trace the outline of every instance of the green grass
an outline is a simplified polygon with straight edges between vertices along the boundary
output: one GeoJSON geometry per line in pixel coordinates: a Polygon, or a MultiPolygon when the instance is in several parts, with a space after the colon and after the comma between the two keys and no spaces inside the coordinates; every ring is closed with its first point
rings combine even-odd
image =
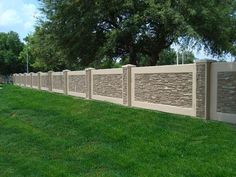
{"type": "Polygon", "coordinates": [[[189,117],[138,109],[132,109],[121,106],[95,101],[90,101],[62,95],[20,88],[14,86],[4,85],[0,92],[0,177],[9,177],[53,176],[57,177],[70,176],[95,177],[93,176],[116,177],[120,176],[125,177],[153,177],[157,176],[164,177],[225,177],[236,176],[236,130],[233,125],[217,122],[194,119],[189,117]]]}

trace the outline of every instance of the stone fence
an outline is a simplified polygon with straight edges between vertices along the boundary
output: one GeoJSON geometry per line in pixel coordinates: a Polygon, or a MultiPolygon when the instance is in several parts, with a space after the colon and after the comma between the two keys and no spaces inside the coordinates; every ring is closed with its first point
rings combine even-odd
{"type": "Polygon", "coordinates": [[[56,72],[50,71],[46,73],[14,74],[13,76],[14,84],[26,87],[80,97],[90,99],[106,101],[127,106],[143,108],[178,114],[187,115],[200,118],[218,120],[232,123],[236,123],[236,63],[216,63],[212,61],[200,61],[194,64],[146,67],[136,67],[132,65],[127,65],[117,69],[105,69],[97,70],[90,68],[83,71],[73,71],[65,70],[62,72],[56,72]]]}

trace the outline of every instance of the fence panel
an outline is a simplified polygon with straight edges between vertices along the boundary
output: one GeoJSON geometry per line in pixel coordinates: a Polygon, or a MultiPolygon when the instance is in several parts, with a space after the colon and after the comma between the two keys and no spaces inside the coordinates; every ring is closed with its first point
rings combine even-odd
{"type": "Polygon", "coordinates": [[[192,64],[190,65],[168,66],[142,67],[136,68],[132,68],[131,72],[132,74],[131,81],[132,85],[131,98],[132,106],[137,107],[152,109],[161,111],[193,116],[197,115],[196,114],[196,76],[196,66],[192,64]]]}
{"type": "Polygon", "coordinates": [[[25,77],[26,77],[26,87],[31,87],[31,74],[27,73],[25,77]]]}
{"type": "Polygon", "coordinates": [[[38,89],[39,85],[39,83],[38,80],[39,82],[38,74],[36,73],[32,73],[32,88],[38,89]]]}
{"type": "Polygon", "coordinates": [[[210,99],[211,97],[210,106],[210,118],[214,120],[223,121],[225,122],[236,123],[236,63],[213,63],[211,67],[211,94],[210,99]]]}
{"type": "Polygon", "coordinates": [[[92,99],[101,100],[107,101],[120,104],[123,104],[123,100],[122,91],[123,88],[122,83],[123,71],[120,67],[119,69],[110,69],[96,70],[92,70],[91,75],[91,93],[92,99]]]}
{"type": "Polygon", "coordinates": [[[49,90],[49,78],[48,73],[40,73],[41,81],[41,89],[44,90],[49,90]]]}
{"type": "Polygon", "coordinates": [[[86,75],[85,71],[69,71],[68,74],[68,94],[74,96],[84,97],[85,99],[86,95],[86,75]]]}
{"type": "Polygon", "coordinates": [[[55,92],[60,93],[64,93],[64,77],[63,72],[53,72],[52,75],[52,91],[55,92]]]}

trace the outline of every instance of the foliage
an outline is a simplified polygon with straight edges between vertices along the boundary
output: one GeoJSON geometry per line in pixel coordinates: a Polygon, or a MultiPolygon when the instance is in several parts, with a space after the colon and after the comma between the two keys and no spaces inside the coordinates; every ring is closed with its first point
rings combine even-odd
{"type": "MultiPolygon", "coordinates": [[[[167,48],[169,49],[164,49],[160,54],[158,62],[157,60],[157,65],[172,65],[177,64],[177,57],[176,52],[171,48],[167,48]]],[[[183,52],[179,52],[179,64],[182,64],[182,59],[183,57],[184,64],[189,64],[194,63],[195,57],[193,53],[189,51],[181,51],[183,52]]],[[[139,65],[142,66],[148,66],[149,64],[148,59],[149,61],[149,57],[146,55],[141,55],[141,54],[137,57],[139,57],[139,65]]],[[[124,59],[126,60],[122,60],[121,63],[122,65],[127,64],[129,63],[128,59],[124,59]]]]}
{"type": "Polygon", "coordinates": [[[1,98],[0,101],[0,166],[1,176],[15,176],[20,177],[41,176],[45,177],[60,176],[87,176],[91,177],[96,176],[112,177],[157,176],[173,177],[180,176],[192,176],[207,177],[218,176],[223,177],[236,176],[235,165],[236,167],[236,133],[233,125],[210,121],[205,121],[184,116],[138,109],[134,109],[112,104],[95,101],[86,100],[44,92],[42,92],[5,85],[0,91],[1,98]]]}
{"type": "Polygon", "coordinates": [[[35,31],[33,35],[30,35],[25,38],[26,44],[21,54],[21,58],[25,58],[27,54],[28,53],[30,60],[31,71],[47,71],[52,70],[57,71],[65,69],[66,65],[66,61],[61,51],[57,46],[54,41],[53,35],[50,34],[45,26],[40,26],[42,27],[36,27],[35,31]]]}
{"type": "Polygon", "coordinates": [[[21,42],[17,33],[12,31],[8,33],[0,33],[0,74],[7,75],[14,73],[21,72],[25,71],[25,68],[23,64],[18,58],[19,54],[21,51],[23,47],[23,43],[21,42]]]}
{"type": "Polygon", "coordinates": [[[83,66],[88,66],[95,63],[99,63],[101,59],[109,58],[109,61],[126,60],[131,64],[142,65],[143,58],[146,58],[145,65],[154,65],[161,63],[160,58],[163,50],[170,48],[171,44],[176,43],[183,45],[188,45],[193,43],[196,45],[203,45],[205,49],[211,54],[219,56],[228,53],[235,55],[236,23],[235,14],[236,4],[235,0],[220,1],[214,0],[201,0],[197,1],[189,0],[179,0],[181,1],[165,0],[158,1],[152,0],[96,0],[92,1],[82,0],[77,1],[71,0],[41,0],[42,4],[42,11],[46,17],[46,27],[48,34],[52,35],[55,43],[63,52],[65,59],[68,63],[83,66]]]}

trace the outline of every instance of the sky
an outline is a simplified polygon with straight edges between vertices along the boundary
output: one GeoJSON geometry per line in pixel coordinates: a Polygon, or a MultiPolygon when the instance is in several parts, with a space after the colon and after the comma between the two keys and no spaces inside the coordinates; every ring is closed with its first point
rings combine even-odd
{"type": "Polygon", "coordinates": [[[12,30],[18,33],[22,41],[28,34],[33,32],[34,30],[34,26],[36,22],[37,17],[40,15],[39,10],[38,11],[39,4],[37,0],[0,0],[0,32],[8,32],[12,30]]]}
{"type": "MultiPolygon", "coordinates": [[[[0,32],[5,32],[14,31],[18,33],[22,41],[26,36],[34,31],[34,27],[36,23],[37,19],[40,15],[40,13],[38,9],[40,5],[38,1],[36,0],[0,0],[0,32]]],[[[196,50],[192,50],[195,56],[196,57],[200,59],[214,59],[211,55],[207,55],[203,50],[200,51],[196,50]]],[[[175,46],[173,47],[176,51],[179,48],[175,46]]]]}

